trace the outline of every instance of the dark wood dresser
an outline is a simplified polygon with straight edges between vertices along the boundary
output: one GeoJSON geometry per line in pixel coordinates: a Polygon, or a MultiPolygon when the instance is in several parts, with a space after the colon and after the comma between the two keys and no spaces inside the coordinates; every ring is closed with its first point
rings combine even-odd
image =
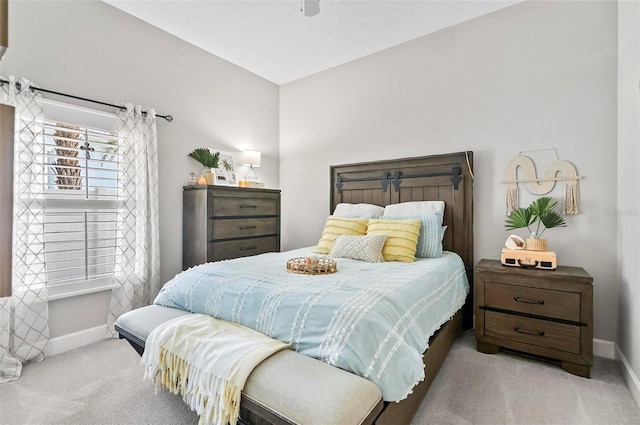
{"type": "Polygon", "coordinates": [[[270,252],[280,251],[280,190],[219,186],[209,186],[184,186],[183,191],[183,270],[202,263],[229,259],[270,252]]]}
{"type": "Polygon", "coordinates": [[[589,377],[593,359],[593,279],[583,268],[559,266],[555,271],[503,266],[500,261],[483,259],[476,266],[475,332],[478,352],[495,353],[501,349],[505,349],[558,361],[565,370],[578,376],[589,377]]]}

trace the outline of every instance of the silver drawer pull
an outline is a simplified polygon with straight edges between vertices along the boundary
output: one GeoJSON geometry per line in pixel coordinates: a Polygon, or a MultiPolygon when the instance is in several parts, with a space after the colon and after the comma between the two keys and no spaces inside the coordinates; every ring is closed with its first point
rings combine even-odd
{"type": "Polygon", "coordinates": [[[239,230],[241,230],[256,229],[258,227],[254,225],[252,226],[241,226],[240,225],[239,230]]]}
{"type": "Polygon", "coordinates": [[[544,300],[533,300],[523,299],[518,296],[514,296],[513,298],[516,302],[520,302],[524,303],[533,304],[544,305],[544,300]]]}
{"type": "Polygon", "coordinates": [[[539,336],[543,336],[545,335],[544,331],[541,330],[536,332],[537,331],[532,331],[524,330],[518,327],[519,326],[514,326],[513,330],[514,329],[517,332],[532,335],[539,336]]]}
{"type": "Polygon", "coordinates": [[[241,251],[256,250],[257,248],[257,246],[252,246],[250,247],[240,247],[239,250],[241,251]]]}
{"type": "Polygon", "coordinates": [[[257,205],[245,204],[241,204],[240,207],[241,209],[248,208],[253,208],[253,209],[257,208],[257,205]]]}

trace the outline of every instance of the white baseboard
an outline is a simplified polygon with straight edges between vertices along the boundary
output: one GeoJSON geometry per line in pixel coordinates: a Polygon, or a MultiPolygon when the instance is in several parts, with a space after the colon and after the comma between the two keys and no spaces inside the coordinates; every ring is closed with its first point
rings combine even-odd
{"type": "Polygon", "coordinates": [[[615,359],[615,351],[616,353],[615,343],[611,341],[603,340],[593,338],[593,352],[594,356],[604,357],[611,360],[615,359]]]}
{"type": "Polygon", "coordinates": [[[640,407],[640,381],[632,369],[626,358],[617,345],[613,342],[605,340],[595,339],[593,341],[593,355],[605,358],[615,360],[618,362],[620,370],[624,380],[632,395],[637,405],[640,407]]]}
{"type": "Polygon", "coordinates": [[[107,324],[103,325],[54,338],[50,339],[45,351],[45,356],[50,356],[61,353],[100,341],[109,337],[107,330],[107,324]]]}
{"type": "Polygon", "coordinates": [[[616,359],[619,363],[621,373],[637,405],[640,407],[640,381],[634,372],[626,358],[618,346],[616,345],[615,349],[616,355],[616,359]]]}

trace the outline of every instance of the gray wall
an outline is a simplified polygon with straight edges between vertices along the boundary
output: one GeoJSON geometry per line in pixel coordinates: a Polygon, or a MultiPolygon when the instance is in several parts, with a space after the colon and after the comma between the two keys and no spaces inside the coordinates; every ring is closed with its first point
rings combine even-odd
{"type": "MultiPolygon", "coordinates": [[[[640,159],[640,98],[639,94],[640,60],[640,2],[619,2],[618,27],[619,53],[618,88],[618,199],[617,208],[618,228],[617,235],[619,258],[619,284],[617,289],[618,303],[618,328],[616,342],[637,378],[640,374],[640,290],[638,268],[640,261],[640,172],[637,164],[640,159]]],[[[630,383],[629,387],[634,393],[636,400],[640,402],[640,394],[637,393],[638,387],[630,383]]]]}
{"type": "MultiPolygon", "coordinates": [[[[173,124],[158,118],[161,278],[163,283],[181,270],[182,186],[186,184],[190,171],[201,172],[200,165],[186,156],[195,147],[210,147],[232,152],[252,148],[264,153],[259,174],[268,187],[278,188],[278,86],[138,20],[100,1],[9,1],[9,28],[10,48],[2,62],[0,75],[25,77],[45,88],[114,103],[129,102],[155,108],[159,114],[174,114],[173,124]]],[[[109,297],[106,293],[50,302],[51,336],[55,337],[105,323],[109,297]]],[[[93,105],[80,102],[84,107],[93,105]]]]}
{"type": "MultiPolygon", "coordinates": [[[[595,279],[594,337],[614,342],[616,334],[616,215],[609,213],[616,205],[616,112],[617,11],[616,2],[525,2],[315,75],[280,87],[280,182],[283,194],[283,249],[316,244],[329,210],[329,165],[470,150],[475,154],[475,258],[497,258],[508,234],[504,229],[504,165],[521,151],[555,148],[560,158],[572,162],[585,178],[580,182],[582,214],[567,217],[568,227],[549,230],[546,234],[562,265],[583,266],[595,279]],[[305,203],[300,203],[297,194],[305,194],[305,203]]],[[[541,169],[554,159],[552,151],[534,153],[541,169]]],[[[560,198],[564,192],[562,183],[550,195],[560,198]]],[[[523,189],[523,205],[534,198],[523,189]]]]}

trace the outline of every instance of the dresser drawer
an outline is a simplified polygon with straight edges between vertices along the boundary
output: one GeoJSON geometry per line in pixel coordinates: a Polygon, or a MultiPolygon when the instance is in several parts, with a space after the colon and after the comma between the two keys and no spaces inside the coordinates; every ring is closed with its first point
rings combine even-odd
{"type": "Polygon", "coordinates": [[[278,215],[278,198],[256,198],[234,197],[221,197],[214,199],[215,206],[211,213],[211,217],[256,216],[273,216],[278,215]]]}
{"type": "Polygon", "coordinates": [[[232,219],[214,219],[212,225],[212,240],[226,239],[264,235],[273,235],[279,233],[278,219],[274,217],[272,218],[254,218],[232,219]]]}
{"type": "Polygon", "coordinates": [[[512,311],[571,321],[576,322],[581,322],[580,311],[580,294],[573,292],[567,292],[548,289],[534,288],[523,286],[505,284],[488,281],[485,282],[484,291],[485,307],[512,311]]]}
{"type": "Polygon", "coordinates": [[[270,252],[279,251],[278,238],[274,236],[275,237],[265,237],[212,243],[211,257],[207,261],[219,261],[219,260],[236,258],[270,252]]]}
{"type": "Polygon", "coordinates": [[[484,321],[485,335],[512,341],[516,341],[537,346],[561,351],[576,354],[580,354],[580,326],[560,323],[490,311],[485,311],[484,321]]]}

